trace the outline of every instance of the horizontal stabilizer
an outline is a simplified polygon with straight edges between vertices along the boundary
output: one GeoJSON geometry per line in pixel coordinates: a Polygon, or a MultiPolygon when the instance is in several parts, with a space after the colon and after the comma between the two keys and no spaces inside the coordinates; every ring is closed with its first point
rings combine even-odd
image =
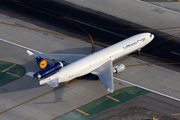
{"type": "Polygon", "coordinates": [[[25,74],[29,76],[32,77],[33,77],[33,76],[35,72],[29,72],[25,74]]]}
{"type": "Polygon", "coordinates": [[[30,57],[33,53],[31,51],[27,50],[26,52],[27,52],[30,57]]]}

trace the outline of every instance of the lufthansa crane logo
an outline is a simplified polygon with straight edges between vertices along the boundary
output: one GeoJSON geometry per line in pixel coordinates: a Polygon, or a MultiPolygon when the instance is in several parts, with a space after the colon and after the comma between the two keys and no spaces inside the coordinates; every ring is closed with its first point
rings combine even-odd
{"type": "Polygon", "coordinates": [[[46,60],[42,60],[40,63],[40,68],[43,69],[47,66],[47,61],[46,60]]]}

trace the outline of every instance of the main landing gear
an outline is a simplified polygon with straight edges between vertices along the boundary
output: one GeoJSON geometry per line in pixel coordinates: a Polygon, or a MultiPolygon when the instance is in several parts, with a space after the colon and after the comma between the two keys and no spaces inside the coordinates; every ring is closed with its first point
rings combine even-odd
{"type": "Polygon", "coordinates": [[[141,52],[141,49],[138,49],[137,53],[138,51],[138,54],[141,54],[140,50],[141,52]]]}

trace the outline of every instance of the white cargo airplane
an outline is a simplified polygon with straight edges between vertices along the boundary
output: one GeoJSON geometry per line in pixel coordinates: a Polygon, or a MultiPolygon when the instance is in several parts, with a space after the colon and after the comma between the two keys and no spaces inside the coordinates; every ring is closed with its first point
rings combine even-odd
{"type": "Polygon", "coordinates": [[[40,85],[47,84],[48,84],[53,87],[57,87],[59,83],[64,82],[66,82],[78,77],[91,73],[97,75],[107,90],[107,91],[112,93],[114,89],[113,77],[113,73],[118,73],[124,70],[125,68],[124,64],[121,64],[117,66],[113,67],[113,61],[119,58],[129,54],[136,51],[140,51],[141,49],[142,48],[152,41],[154,37],[154,35],[150,33],[140,33],[142,34],[135,35],[131,37],[117,43],[111,46],[97,52],[93,53],[89,55],[67,54],[45,54],[33,53],[27,49],[27,53],[31,56],[36,56],[36,61],[39,66],[42,69],[36,73],[32,72],[27,73],[27,74],[35,78],[33,79],[39,79],[40,81],[40,85]],[[52,59],[60,61],[64,61],[69,63],[71,63],[64,67],[63,66],[62,62],[58,62],[54,64],[51,63],[44,59],[52,59]]]}

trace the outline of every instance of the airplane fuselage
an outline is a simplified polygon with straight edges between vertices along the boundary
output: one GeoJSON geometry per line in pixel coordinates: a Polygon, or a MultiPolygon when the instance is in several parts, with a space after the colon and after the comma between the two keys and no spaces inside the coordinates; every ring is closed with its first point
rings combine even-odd
{"type": "MultiPolygon", "coordinates": [[[[111,46],[97,52],[93,53],[88,56],[83,58],[68,65],[61,69],[60,71],[53,75],[48,78],[50,79],[48,80],[54,79],[58,79],[58,82],[65,82],[73,79],[77,77],[82,76],[86,74],[90,73],[94,70],[102,65],[106,62],[110,60],[113,61],[119,58],[124,56],[141,49],[142,48],[152,41],[154,37],[155,36],[150,33],[143,33],[136,35],[119,42],[111,46]]],[[[39,83],[42,84],[47,83],[48,79],[47,79],[39,81],[41,82],[39,83]]]]}

